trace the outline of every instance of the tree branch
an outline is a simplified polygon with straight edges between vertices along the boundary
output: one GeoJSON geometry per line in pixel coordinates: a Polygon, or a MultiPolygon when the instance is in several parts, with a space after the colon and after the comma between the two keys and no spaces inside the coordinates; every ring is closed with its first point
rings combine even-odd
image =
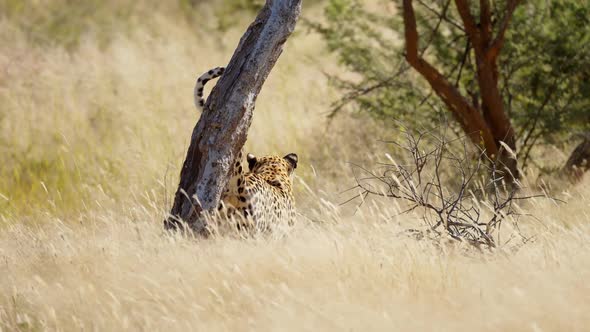
{"type": "Polygon", "coordinates": [[[503,46],[505,38],[505,33],[508,27],[514,12],[516,8],[519,4],[521,0],[508,0],[506,12],[502,22],[498,33],[494,40],[488,48],[486,52],[486,57],[492,61],[495,61],[503,46]]]}
{"type": "Polygon", "coordinates": [[[465,32],[463,27],[461,26],[456,22],[450,19],[446,14],[446,9],[451,0],[448,1],[442,13],[437,12],[435,9],[429,6],[422,0],[417,0],[417,2],[438,17],[443,19],[450,24],[456,28],[463,32],[465,32]]]}
{"type": "Polygon", "coordinates": [[[480,28],[482,39],[482,43],[487,46],[491,39],[492,30],[492,26],[491,13],[490,4],[489,0],[480,0],[480,28]]]}
{"type": "Polygon", "coordinates": [[[341,109],[350,103],[357,100],[361,97],[367,95],[376,90],[378,90],[384,87],[391,87],[395,81],[401,74],[405,73],[408,68],[409,67],[400,65],[397,70],[395,74],[383,80],[377,82],[367,87],[359,88],[355,87],[354,90],[348,93],[338,101],[331,105],[331,109],[328,115],[329,118],[333,118],[341,109]]]}
{"type": "Polygon", "coordinates": [[[447,0],[443,7],[442,12],[443,13],[437,14],[435,13],[437,16],[437,22],[435,26],[432,30],[430,34],[429,38],[426,44],[420,53],[420,56],[423,56],[434,39],[438,31],[443,20],[445,19],[448,8],[450,4],[451,0],[447,0]]]}
{"type": "Polygon", "coordinates": [[[427,80],[432,88],[449,108],[456,119],[473,142],[478,146],[483,139],[484,146],[489,156],[497,155],[498,149],[495,143],[492,135],[488,127],[481,116],[459,92],[440,72],[425,60],[419,56],[418,49],[419,38],[416,26],[416,20],[412,0],[403,0],[403,16],[405,32],[406,50],[406,58],[409,64],[427,80]]]}
{"type": "Polygon", "coordinates": [[[455,0],[456,6],[464,25],[466,32],[471,42],[475,49],[479,43],[479,30],[470,12],[469,4],[468,4],[467,0],[455,0]]]}
{"type": "Polygon", "coordinates": [[[462,73],[464,65],[465,65],[470,49],[470,43],[467,39],[464,52],[462,56],[462,60],[461,60],[459,69],[454,86],[457,87],[461,78],[462,73]]]}

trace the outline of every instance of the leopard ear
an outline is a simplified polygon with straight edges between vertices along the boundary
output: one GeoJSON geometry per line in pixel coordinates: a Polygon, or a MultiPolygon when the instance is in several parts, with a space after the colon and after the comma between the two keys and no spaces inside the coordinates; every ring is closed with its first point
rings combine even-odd
{"type": "Polygon", "coordinates": [[[252,171],[257,161],[255,156],[253,154],[249,153],[247,155],[247,159],[249,170],[252,171]]]}
{"type": "Polygon", "coordinates": [[[283,157],[291,165],[293,170],[297,168],[298,158],[297,154],[293,153],[291,153],[283,157]]]}

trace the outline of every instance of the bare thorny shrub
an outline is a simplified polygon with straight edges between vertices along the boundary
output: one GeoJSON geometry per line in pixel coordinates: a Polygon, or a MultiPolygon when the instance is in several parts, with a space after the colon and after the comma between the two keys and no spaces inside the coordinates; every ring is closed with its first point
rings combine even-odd
{"type": "Polygon", "coordinates": [[[444,133],[440,134],[429,132],[411,131],[404,127],[402,144],[396,141],[384,141],[401,151],[397,161],[387,153],[387,163],[381,163],[376,172],[354,164],[356,185],[349,190],[359,190],[358,194],[345,203],[360,197],[363,201],[369,196],[378,196],[403,201],[404,210],[400,214],[418,212],[426,223],[427,232],[411,229],[411,233],[421,238],[426,233],[439,239],[446,236],[458,241],[464,241],[477,247],[496,248],[512,244],[518,247],[532,239],[523,234],[518,224],[522,216],[535,217],[522,211],[516,202],[537,197],[548,197],[544,195],[524,196],[520,194],[523,190],[520,183],[507,186],[504,180],[504,174],[499,170],[504,168],[487,158],[485,153],[475,148],[463,137],[448,139],[444,133]],[[508,231],[499,232],[506,222],[511,226],[508,231]]]}

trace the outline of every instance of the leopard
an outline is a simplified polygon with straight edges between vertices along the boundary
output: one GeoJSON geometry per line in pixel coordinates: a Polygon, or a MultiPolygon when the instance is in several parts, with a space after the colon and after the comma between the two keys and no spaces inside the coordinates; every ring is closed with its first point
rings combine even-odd
{"type": "MultiPolygon", "coordinates": [[[[284,156],[274,155],[256,156],[251,153],[246,154],[247,170],[242,166],[243,149],[240,149],[230,172],[230,178],[222,193],[218,209],[220,213],[236,221],[237,228],[262,232],[271,230],[273,226],[286,221],[288,225],[293,225],[296,217],[293,189],[293,176],[298,164],[298,157],[296,153],[289,153],[284,156]]],[[[202,112],[207,112],[203,95],[204,86],[207,82],[223,75],[225,71],[225,67],[217,67],[206,72],[199,76],[194,87],[194,101],[196,108],[202,112]]]]}

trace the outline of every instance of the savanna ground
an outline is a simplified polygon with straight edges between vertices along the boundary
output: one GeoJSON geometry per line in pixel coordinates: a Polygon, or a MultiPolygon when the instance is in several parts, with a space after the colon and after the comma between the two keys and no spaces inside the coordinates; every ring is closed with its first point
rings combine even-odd
{"type": "MultiPolygon", "coordinates": [[[[536,216],[522,221],[522,229],[532,239],[515,251],[514,246],[481,252],[456,243],[420,241],[401,235],[404,229],[421,227],[420,213],[399,215],[404,208],[394,201],[368,201],[358,210],[352,205],[340,206],[351,194],[339,194],[355,184],[350,163],[372,164],[392,148],[377,140],[395,136],[395,124],[378,124],[360,115],[342,115],[330,123],[325,118],[330,102],[339,96],[322,73],[342,71],[325,50],[321,39],[300,25],[259,96],[246,150],[261,154],[297,152],[301,158],[295,182],[299,224],[283,233],[247,239],[222,234],[206,241],[164,234],[161,223],[169,209],[192,128],[198,117],[191,96],[196,74],[227,62],[252,13],[248,12],[227,19],[241,23],[226,27],[219,4],[199,4],[194,8],[187,3],[90,1],[76,4],[55,0],[42,4],[0,0],[0,272],[0,330],[22,330],[443,330],[526,331],[587,330],[590,323],[590,254],[586,248],[590,238],[590,194],[588,177],[574,187],[558,188],[554,194],[568,203],[539,198],[522,203],[523,210],[536,216]]],[[[567,152],[549,148],[547,162],[564,162],[567,152]]],[[[306,3],[303,17],[318,17],[322,9],[306,3]]]]}

